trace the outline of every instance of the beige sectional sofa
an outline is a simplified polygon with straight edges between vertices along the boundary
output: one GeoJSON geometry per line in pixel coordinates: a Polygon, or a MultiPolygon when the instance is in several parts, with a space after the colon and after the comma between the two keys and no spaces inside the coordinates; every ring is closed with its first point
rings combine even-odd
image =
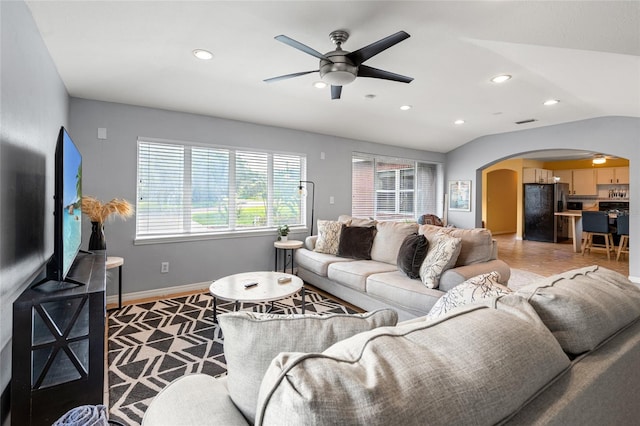
{"type": "Polygon", "coordinates": [[[173,382],[154,399],[144,416],[143,426],[170,425],[319,425],[323,424],[410,425],[633,425],[640,417],[640,289],[616,272],[593,266],[542,279],[508,295],[484,299],[479,303],[461,306],[436,319],[418,318],[392,326],[393,318],[388,312],[371,313],[361,317],[315,319],[309,316],[268,316],[243,312],[220,315],[230,376],[217,378],[200,374],[188,375],[173,382]],[[246,392],[231,387],[229,383],[250,368],[260,368],[252,374],[260,379],[245,382],[246,392]],[[241,409],[243,398],[254,397],[258,388],[257,401],[241,409]],[[326,344],[324,350],[305,351],[311,340],[315,346],[326,344]],[[291,350],[300,339],[302,348],[291,350]]]}
{"type": "Polygon", "coordinates": [[[488,229],[471,229],[443,228],[438,226],[386,221],[376,221],[340,216],[337,221],[352,226],[373,226],[377,228],[371,250],[371,260],[358,260],[315,251],[315,246],[318,236],[307,237],[305,247],[297,250],[295,254],[295,263],[298,269],[297,275],[306,282],[347,302],[366,310],[371,310],[390,307],[397,311],[401,320],[405,320],[426,314],[444,293],[457,285],[474,276],[497,270],[501,276],[501,283],[507,283],[510,276],[510,268],[504,261],[497,259],[497,244],[488,229]],[[453,237],[462,238],[462,247],[454,266],[441,274],[438,288],[428,288],[418,279],[409,278],[406,274],[399,270],[396,262],[401,244],[406,236],[415,233],[425,235],[431,246],[437,235],[443,232],[453,237]]]}

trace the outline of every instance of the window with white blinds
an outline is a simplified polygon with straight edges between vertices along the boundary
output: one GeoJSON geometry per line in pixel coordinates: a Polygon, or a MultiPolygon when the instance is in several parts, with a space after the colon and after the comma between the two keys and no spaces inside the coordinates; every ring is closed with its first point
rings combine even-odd
{"type": "Polygon", "coordinates": [[[352,157],[352,216],[357,217],[370,217],[383,220],[401,220],[405,219],[414,220],[422,214],[438,214],[437,207],[437,199],[438,165],[412,160],[372,155],[368,154],[354,153],[352,157]]]}
{"type": "Polygon", "coordinates": [[[138,139],[138,175],[137,192],[136,239],[172,237],[273,229],[280,225],[299,226],[305,225],[305,198],[300,198],[297,191],[300,180],[304,180],[306,171],[306,157],[300,155],[232,149],[224,147],[190,145],[183,143],[138,139]]]}

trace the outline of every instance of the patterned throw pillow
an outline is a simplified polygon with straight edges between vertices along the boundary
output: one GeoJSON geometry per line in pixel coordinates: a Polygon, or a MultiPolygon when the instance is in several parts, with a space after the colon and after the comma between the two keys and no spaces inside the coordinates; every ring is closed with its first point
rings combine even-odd
{"type": "Polygon", "coordinates": [[[479,275],[469,279],[463,283],[450,290],[443,296],[439,299],[426,316],[427,320],[441,317],[454,308],[475,302],[482,299],[508,294],[513,291],[505,286],[499,283],[501,276],[499,272],[495,271],[488,273],[479,275]]]}
{"type": "Polygon", "coordinates": [[[438,234],[430,245],[425,259],[420,268],[419,275],[424,285],[429,288],[437,288],[439,285],[439,280],[442,273],[454,266],[461,249],[461,238],[452,237],[446,234],[438,234]]]}
{"type": "Polygon", "coordinates": [[[322,253],[337,255],[342,227],[342,223],[338,221],[318,220],[318,236],[314,251],[322,253]]]}
{"type": "Polygon", "coordinates": [[[423,235],[413,234],[406,236],[399,250],[397,258],[398,269],[405,273],[409,278],[416,279],[420,278],[419,272],[422,264],[427,254],[429,245],[427,238],[423,235]]]}

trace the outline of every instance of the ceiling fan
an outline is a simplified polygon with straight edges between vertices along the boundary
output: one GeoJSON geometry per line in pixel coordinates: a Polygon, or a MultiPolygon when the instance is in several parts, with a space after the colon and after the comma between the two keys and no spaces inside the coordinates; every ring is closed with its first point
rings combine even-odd
{"type": "Polygon", "coordinates": [[[285,35],[276,36],[275,39],[310,55],[320,59],[319,69],[294,73],[271,78],[264,80],[269,83],[300,76],[315,72],[319,72],[322,80],[331,85],[331,99],[340,99],[342,86],[351,83],[358,77],[366,77],[383,79],[406,83],[410,83],[414,78],[404,76],[364,65],[365,61],[411,36],[404,31],[400,31],[353,52],[349,52],[342,49],[342,44],[348,40],[349,33],[343,30],[337,30],[330,33],[330,38],[336,46],[335,50],[323,54],[285,35]]]}

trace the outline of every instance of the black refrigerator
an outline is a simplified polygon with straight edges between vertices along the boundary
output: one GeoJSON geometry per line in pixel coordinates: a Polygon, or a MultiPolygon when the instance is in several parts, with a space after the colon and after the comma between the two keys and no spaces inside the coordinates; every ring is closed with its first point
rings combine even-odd
{"type": "Polygon", "coordinates": [[[556,242],[568,239],[568,217],[555,216],[555,212],[560,212],[566,210],[566,197],[569,193],[569,187],[567,183],[555,183],[551,184],[533,183],[524,184],[523,198],[524,200],[524,231],[523,238],[526,240],[549,242],[556,242]]]}

